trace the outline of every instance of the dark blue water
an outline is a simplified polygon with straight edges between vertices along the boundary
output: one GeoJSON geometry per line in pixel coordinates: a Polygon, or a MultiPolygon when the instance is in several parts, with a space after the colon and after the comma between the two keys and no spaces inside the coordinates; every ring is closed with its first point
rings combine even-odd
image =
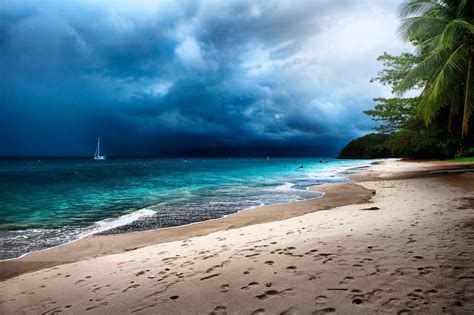
{"type": "Polygon", "coordinates": [[[95,233],[116,233],[176,226],[224,216],[247,208],[265,204],[283,203],[317,197],[320,193],[310,192],[305,189],[310,185],[347,180],[339,172],[348,168],[368,164],[367,161],[351,161],[331,160],[327,163],[320,163],[320,158],[279,158],[275,159],[178,159],[116,160],[99,161],[89,160],[0,160],[0,259],[16,257],[28,252],[54,246],[95,233]]]}

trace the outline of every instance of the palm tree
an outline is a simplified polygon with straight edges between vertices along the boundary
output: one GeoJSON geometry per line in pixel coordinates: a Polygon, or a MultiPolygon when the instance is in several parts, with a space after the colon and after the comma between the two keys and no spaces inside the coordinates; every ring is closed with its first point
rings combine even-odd
{"type": "Polygon", "coordinates": [[[454,117],[461,115],[462,119],[461,133],[464,138],[468,133],[470,116],[474,108],[474,59],[474,0],[407,0],[400,6],[400,14],[402,22],[399,30],[404,39],[414,43],[421,61],[412,69],[396,88],[397,92],[403,93],[413,88],[422,81],[423,88],[421,94],[420,111],[426,124],[430,124],[443,107],[449,106],[450,116],[450,124],[454,117]]]}

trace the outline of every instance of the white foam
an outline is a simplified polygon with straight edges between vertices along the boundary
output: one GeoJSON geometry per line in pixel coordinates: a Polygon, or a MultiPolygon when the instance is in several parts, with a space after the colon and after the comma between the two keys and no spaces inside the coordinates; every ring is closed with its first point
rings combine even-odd
{"type": "MultiPolygon", "coordinates": [[[[117,218],[110,218],[95,222],[94,225],[81,229],[83,231],[73,230],[74,233],[67,235],[63,235],[60,242],[54,242],[55,245],[44,243],[48,247],[36,250],[31,250],[17,257],[2,259],[0,261],[5,261],[18,259],[25,256],[30,253],[44,251],[48,249],[65,245],[77,241],[86,237],[131,223],[139,219],[152,216],[157,212],[148,208],[144,208],[128,214],[123,215],[117,218]]],[[[24,233],[35,233],[38,235],[50,231],[58,232],[56,230],[46,229],[30,229],[18,231],[21,235],[8,239],[13,240],[20,238],[26,238],[24,233]]],[[[50,239],[58,240],[59,236],[55,237],[50,239]]]]}
{"type": "Polygon", "coordinates": [[[282,184],[273,188],[273,190],[278,191],[284,191],[295,190],[292,187],[294,184],[290,182],[286,182],[282,184]]]}
{"type": "Polygon", "coordinates": [[[99,221],[95,222],[94,226],[91,227],[88,231],[83,234],[83,238],[84,237],[109,230],[115,228],[126,225],[143,218],[150,217],[156,214],[156,211],[148,208],[145,208],[138,210],[128,214],[123,215],[117,218],[109,218],[99,221]]]}

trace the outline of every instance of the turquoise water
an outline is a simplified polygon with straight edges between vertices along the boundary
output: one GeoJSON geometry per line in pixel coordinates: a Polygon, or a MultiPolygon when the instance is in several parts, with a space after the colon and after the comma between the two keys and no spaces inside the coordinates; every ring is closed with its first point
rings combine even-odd
{"type": "Polygon", "coordinates": [[[277,158],[273,159],[181,159],[111,160],[104,161],[84,160],[0,160],[0,259],[16,257],[29,252],[57,245],[92,234],[103,233],[118,233],[182,225],[231,214],[243,209],[264,204],[282,203],[318,197],[319,193],[307,191],[307,186],[329,182],[345,181],[343,172],[349,168],[367,165],[369,161],[355,160],[331,160],[327,163],[320,163],[320,158],[277,158]]]}

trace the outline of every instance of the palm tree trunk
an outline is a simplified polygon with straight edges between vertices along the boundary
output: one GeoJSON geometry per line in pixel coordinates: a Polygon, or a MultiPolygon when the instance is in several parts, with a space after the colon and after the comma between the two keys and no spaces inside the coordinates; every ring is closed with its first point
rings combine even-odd
{"type": "Polygon", "coordinates": [[[462,133],[462,137],[466,136],[468,133],[469,124],[469,120],[471,112],[471,93],[472,85],[471,87],[472,75],[472,65],[473,57],[469,56],[468,70],[465,87],[464,109],[463,114],[462,133]]]}

